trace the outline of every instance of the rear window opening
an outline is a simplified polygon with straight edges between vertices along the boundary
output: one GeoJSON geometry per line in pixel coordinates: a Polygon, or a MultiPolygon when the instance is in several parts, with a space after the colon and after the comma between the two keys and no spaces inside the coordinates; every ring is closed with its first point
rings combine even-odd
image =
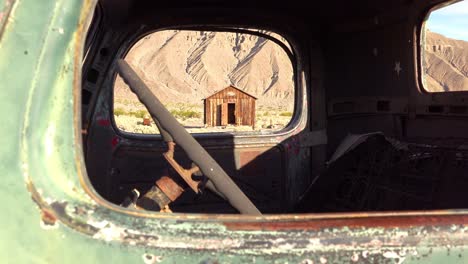
{"type": "MultiPolygon", "coordinates": [[[[292,62],[287,53],[282,47],[270,39],[257,35],[245,33],[184,30],[165,30],[152,33],[142,38],[132,46],[124,58],[137,71],[144,81],[165,106],[190,133],[268,132],[281,130],[288,125],[293,115],[295,90],[292,62]]],[[[114,117],[116,125],[120,130],[132,133],[159,134],[157,127],[150,118],[149,113],[121,79],[117,77],[114,88],[114,117]]]]}
{"type": "MultiPolygon", "coordinates": [[[[283,149],[275,143],[291,136],[291,126],[302,126],[307,117],[302,113],[304,96],[303,91],[298,92],[293,51],[285,38],[272,32],[254,29],[234,29],[230,31],[164,30],[136,36],[137,41],[127,47],[116,47],[124,53],[117,63],[117,70],[108,74],[115,76],[110,84],[111,93],[103,93],[92,115],[98,115],[111,109],[109,119],[98,116],[90,131],[111,128],[110,139],[92,132],[88,138],[88,172],[94,187],[108,201],[129,208],[168,212],[231,213],[242,212],[251,200],[255,205],[245,212],[257,212],[256,206],[263,212],[280,212],[284,210],[286,192],[284,187],[285,167],[283,149]],[[166,127],[168,118],[172,125],[180,126],[177,131],[166,127]],[[180,132],[198,134],[196,142],[188,133],[181,139],[180,132]],[[228,181],[215,180],[221,174],[228,181]],[[107,160],[109,169],[105,169],[102,160],[107,160]],[[159,116],[165,110],[167,115],[159,116]],[[234,195],[229,194],[235,188],[234,195]]],[[[84,82],[89,87],[99,85],[103,77],[102,72],[90,67],[84,82]]],[[[112,54],[112,43],[103,43],[96,53],[96,60],[118,60],[102,54],[112,54]]]]}

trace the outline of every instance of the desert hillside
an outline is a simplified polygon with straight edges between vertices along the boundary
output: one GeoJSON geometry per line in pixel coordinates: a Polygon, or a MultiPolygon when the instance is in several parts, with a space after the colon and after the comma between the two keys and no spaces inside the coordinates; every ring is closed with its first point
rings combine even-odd
{"type": "Polygon", "coordinates": [[[455,91],[468,90],[468,42],[466,41],[452,39],[433,32],[427,31],[426,34],[426,38],[424,60],[425,82],[425,86],[427,90],[435,92],[446,91],[455,91]]]}
{"type": "MultiPolygon", "coordinates": [[[[202,31],[183,31],[169,30],[155,33],[140,40],[130,51],[126,59],[136,70],[157,96],[165,103],[180,103],[201,104],[202,99],[231,84],[258,98],[258,105],[275,106],[280,106],[292,112],[294,91],[292,64],[287,55],[277,44],[264,38],[240,33],[221,33],[202,31]]],[[[424,62],[425,82],[426,88],[430,91],[451,91],[468,90],[468,42],[460,40],[451,39],[427,30],[426,35],[424,62]]],[[[115,95],[117,99],[137,100],[121,80],[117,80],[115,95]]]]}
{"type": "MultiPolygon", "coordinates": [[[[258,98],[257,105],[279,106],[290,111],[293,109],[294,86],[292,64],[286,53],[280,46],[269,40],[257,36],[239,33],[221,33],[201,31],[183,31],[169,30],[152,34],[140,40],[129,52],[126,59],[135,69],[163,103],[173,103],[202,104],[202,99],[232,84],[242,90],[258,98]]],[[[117,80],[115,95],[116,99],[124,99],[137,100],[121,80],[117,80]]]]}

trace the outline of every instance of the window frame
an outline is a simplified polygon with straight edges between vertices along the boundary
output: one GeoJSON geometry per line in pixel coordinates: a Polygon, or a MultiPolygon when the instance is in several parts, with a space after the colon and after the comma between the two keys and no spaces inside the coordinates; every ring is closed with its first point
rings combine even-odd
{"type": "Polygon", "coordinates": [[[432,12],[449,6],[465,0],[449,0],[444,2],[435,4],[429,7],[423,14],[422,18],[419,22],[416,40],[417,40],[417,68],[418,76],[417,81],[420,88],[419,89],[420,93],[438,96],[442,95],[453,96],[464,95],[468,95],[468,90],[452,91],[430,91],[426,89],[424,80],[425,76],[424,59],[424,54],[426,37],[425,36],[426,28],[426,24],[432,12]]]}
{"type": "MultiPolygon", "coordinates": [[[[266,38],[281,47],[290,59],[293,72],[294,88],[294,103],[293,114],[288,124],[279,130],[264,132],[260,131],[234,132],[219,132],[189,133],[196,139],[222,139],[228,137],[238,139],[239,143],[246,141],[250,141],[255,138],[256,143],[267,142],[271,143],[271,138],[281,137],[280,141],[304,129],[306,125],[308,117],[307,107],[304,103],[308,101],[306,89],[306,81],[298,71],[298,64],[297,57],[298,51],[295,45],[287,34],[281,32],[259,27],[219,26],[192,25],[188,26],[163,27],[143,30],[128,37],[126,41],[121,45],[113,60],[113,66],[118,59],[124,59],[132,47],[142,39],[153,33],[169,30],[204,31],[234,33],[244,33],[266,38]],[[273,36],[260,32],[266,31],[284,39],[285,43],[273,36]]],[[[114,114],[114,89],[117,76],[116,70],[113,70],[111,83],[112,91],[109,113],[111,124],[116,134],[122,138],[155,141],[162,141],[161,134],[147,134],[130,132],[119,129],[116,122],[114,114]]]]}

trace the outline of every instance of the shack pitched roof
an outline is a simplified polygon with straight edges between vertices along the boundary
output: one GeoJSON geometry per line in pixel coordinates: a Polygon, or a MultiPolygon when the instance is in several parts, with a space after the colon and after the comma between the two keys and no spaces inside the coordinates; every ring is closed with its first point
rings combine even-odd
{"type": "Polygon", "coordinates": [[[248,96],[253,98],[254,99],[256,100],[259,99],[254,96],[248,93],[243,91],[238,88],[231,85],[229,85],[229,86],[216,92],[209,96],[203,99],[204,100],[209,99],[217,94],[222,92],[223,91],[227,89],[232,88],[248,96]]]}

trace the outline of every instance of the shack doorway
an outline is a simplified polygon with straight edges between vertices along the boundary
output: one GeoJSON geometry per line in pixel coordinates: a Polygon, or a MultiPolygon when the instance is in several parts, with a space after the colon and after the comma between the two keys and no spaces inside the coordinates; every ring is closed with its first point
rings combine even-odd
{"type": "Polygon", "coordinates": [[[227,112],[228,120],[228,124],[232,124],[234,125],[236,124],[235,111],[235,103],[228,103],[227,112]]]}
{"type": "Polygon", "coordinates": [[[217,125],[215,126],[220,126],[224,125],[221,123],[223,123],[222,118],[222,105],[217,105],[216,108],[216,114],[214,120],[216,120],[215,124],[217,125]]]}

